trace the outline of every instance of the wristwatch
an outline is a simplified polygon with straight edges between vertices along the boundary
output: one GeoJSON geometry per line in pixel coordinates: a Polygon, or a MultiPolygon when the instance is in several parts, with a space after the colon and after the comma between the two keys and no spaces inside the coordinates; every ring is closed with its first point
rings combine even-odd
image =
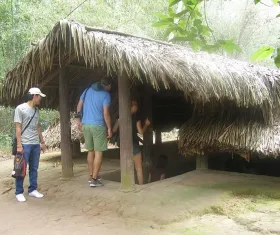
{"type": "Polygon", "coordinates": [[[77,113],[73,116],[76,118],[81,118],[82,116],[80,112],[77,113]]]}

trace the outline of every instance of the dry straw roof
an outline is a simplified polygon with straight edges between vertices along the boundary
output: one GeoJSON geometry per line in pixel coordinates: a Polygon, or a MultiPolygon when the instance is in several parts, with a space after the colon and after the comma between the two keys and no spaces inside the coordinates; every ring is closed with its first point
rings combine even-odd
{"type": "Polygon", "coordinates": [[[280,127],[278,124],[267,126],[254,122],[249,122],[240,119],[235,121],[236,122],[229,123],[223,120],[219,120],[211,118],[207,118],[205,119],[197,120],[191,119],[180,128],[179,135],[179,149],[181,153],[185,155],[202,154],[215,151],[236,152],[240,154],[253,153],[260,153],[269,156],[279,156],[280,152],[280,127]]]}
{"type": "MultiPolygon", "coordinates": [[[[256,107],[262,110],[265,121],[272,123],[276,110],[280,110],[279,85],[280,74],[279,70],[274,70],[219,56],[200,52],[196,53],[191,51],[184,47],[132,36],[125,34],[91,28],[78,23],[62,20],[56,24],[50,33],[30,50],[12,71],[8,72],[1,95],[2,103],[8,105],[15,104],[16,100],[20,99],[28,88],[34,85],[38,85],[44,88],[51,81],[45,80],[46,76],[59,66],[76,62],[81,63],[88,68],[101,69],[114,76],[124,69],[131,79],[149,83],[156,89],[163,88],[167,89],[171,86],[184,91],[185,95],[195,103],[204,104],[213,100],[219,102],[226,100],[233,102],[238,107],[256,107]]],[[[74,78],[69,74],[70,81],[74,78]]],[[[57,75],[52,79],[57,81],[57,75]]]]}

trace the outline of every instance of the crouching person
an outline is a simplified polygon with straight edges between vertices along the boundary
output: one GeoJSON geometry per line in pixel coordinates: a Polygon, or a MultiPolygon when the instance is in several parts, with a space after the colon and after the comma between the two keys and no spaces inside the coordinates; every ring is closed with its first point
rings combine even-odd
{"type": "MultiPolygon", "coordinates": [[[[41,148],[44,152],[46,148],[43,138],[41,129],[39,123],[39,111],[36,106],[40,105],[41,98],[47,96],[41,92],[39,88],[31,88],[27,95],[27,102],[17,106],[15,110],[14,121],[16,125],[17,151],[17,153],[22,154],[27,165],[29,165],[29,177],[30,185],[28,189],[29,196],[39,198],[45,196],[37,191],[38,170],[41,148]]],[[[24,178],[20,177],[16,177],[16,199],[20,202],[26,201],[24,194],[23,195],[24,190],[23,186],[24,178]]]]}

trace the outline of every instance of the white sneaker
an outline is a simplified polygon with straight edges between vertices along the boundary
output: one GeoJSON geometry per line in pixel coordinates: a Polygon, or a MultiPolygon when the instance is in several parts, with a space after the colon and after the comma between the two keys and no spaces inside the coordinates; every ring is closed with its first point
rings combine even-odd
{"type": "Polygon", "coordinates": [[[30,191],[29,196],[37,198],[41,198],[45,196],[44,195],[40,193],[36,190],[35,190],[31,192],[30,191]]]}
{"type": "Polygon", "coordinates": [[[25,196],[23,194],[20,194],[16,195],[16,198],[18,202],[25,202],[26,200],[25,196]]]}

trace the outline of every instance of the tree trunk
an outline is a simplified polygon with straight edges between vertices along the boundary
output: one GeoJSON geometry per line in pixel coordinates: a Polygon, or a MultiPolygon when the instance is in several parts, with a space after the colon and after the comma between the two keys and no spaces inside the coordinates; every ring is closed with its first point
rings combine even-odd
{"type": "Polygon", "coordinates": [[[71,137],[71,133],[70,112],[69,91],[69,82],[66,75],[66,68],[62,67],[59,72],[59,97],[60,111],[61,143],[61,150],[62,172],[62,177],[68,178],[73,176],[73,165],[72,158],[71,137]]]}
{"type": "Polygon", "coordinates": [[[125,71],[122,71],[118,78],[118,84],[119,106],[119,119],[120,141],[120,150],[121,172],[121,189],[124,191],[133,191],[135,186],[134,169],[132,142],[132,126],[131,117],[130,98],[129,79],[125,71]]]}

